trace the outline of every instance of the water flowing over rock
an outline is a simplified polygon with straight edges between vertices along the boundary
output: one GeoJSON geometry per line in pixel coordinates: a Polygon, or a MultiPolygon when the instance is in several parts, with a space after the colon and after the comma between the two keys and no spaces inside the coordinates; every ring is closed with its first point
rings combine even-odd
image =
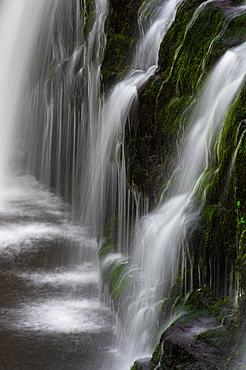
{"type": "MultiPolygon", "coordinates": [[[[50,341],[50,332],[66,332],[72,346],[82,339],[81,333],[86,332],[90,340],[106,335],[109,341],[101,364],[103,370],[114,369],[116,362],[119,369],[159,370],[169,368],[238,368],[245,363],[244,334],[246,298],[245,248],[246,200],[245,179],[246,59],[246,6],[238,2],[163,0],[126,1],[112,0],[40,0],[37,4],[30,0],[2,0],[0,4],[0,126],[0,191],[1,223],[0,263],[3,267],[2,279],[7,281],[7,269],[12,280],[19,279],[22,292],[27,291],[28,283],[36,287],[39,279],[45,293],[42,298],[40,286],[28,299],[21,292],[20,301],[8,298],[18,290],[6,282],[10,293],[4,294],[3,309],[10,327],[15,330],[41,330],[50,341]],[[112,318],[102,302],[113,310],[116,328],[117,351],[112,351],[112,318]],[[60,308],[60,295],[67,294],[67,281],[75,287],[74,296],[65,299],[64,310],[60,308]],[[33,257],[37,255],[52,256],[48,270],[33,257]],[[81,289],[80,273],[87,288],[81,289]],[[54,289],[54,300],[48,293],[54,289]],[[81,313],[81,325],[76,321],[81,313]]],[[[58,369],[53,346],[50,369],[58,369]]],[[[73,369],[79,368],[80,355],[76,357],[73,369]]],[[[60,351],[63,347],[62,335],[57,343],[60,351]]],[[[101,366],[96,357],[90,366],[101,366]]],[[[23,367],[27,364],[29,356],[25,353],[23,367]]]]}

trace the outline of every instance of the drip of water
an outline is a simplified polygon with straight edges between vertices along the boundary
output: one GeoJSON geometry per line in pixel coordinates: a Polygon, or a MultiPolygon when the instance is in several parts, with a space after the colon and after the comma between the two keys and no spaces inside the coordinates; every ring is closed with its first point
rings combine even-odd
{"type": "MultiPolygon", "coordinates": [[[[95,212],[96,199],[92,198],[90,189],[93,182],[94,170],[94,153],[100,131],[99,124],[99,118],[101,114],[100,71],[105,43],[104,24],[107,13],[108,5],[107,0],[96,1],[87,9],[86,1],[83,5],[84,23],[80,19],[80,1],[74,0],[70,2],[64,1],[59,1],[54,19],[54,24],[49,27],[49,37],[45,44],[44,56],[39,65],[38,78],[32,85],[32,105],[26,117],[27,126],[22,126],[20,134],[25,144],[22,166],[43,180],[60,194],[70,201],[77,216],[93,228],[98,212],[95,212]],[[89,29],[87,22],[92,25],[85,40],[80,27],[89,29]],[[76,20],[73,13],[77,14],[76,20]]],[[[45,41],[41,34],[36,48],[39,50],[45,41]]],[[[32,69],[38,70],[35,64],[32,69]]]]}

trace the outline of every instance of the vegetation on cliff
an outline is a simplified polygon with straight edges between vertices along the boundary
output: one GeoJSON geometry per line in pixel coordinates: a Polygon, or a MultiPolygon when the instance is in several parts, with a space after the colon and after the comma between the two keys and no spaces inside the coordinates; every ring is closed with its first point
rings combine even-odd
{"type": "MultiPolygon", "coordinates": [[[[183,368],[189,368],[197,362],[198,369],[200,362],[208,368],[229,368],[240,356],[240,349],[234,342],[240,343],[241,328],[245,326],[244,322],[246,301],[246,191],[245,183],[246,175],[246,88],[244,87],[228,113],[224,127],[215,146],[214,154],[204,174],[204,178],[198,190],[198,201],[202,206],[202,211],[188,238],[189,257],[185,272],[171,291],[161,310],[160,322],[165,321],[166,315],[181,309],[186,312],[176,324],[176,329],[191,320],[203,321],[204,317],[209,317],[217,322],[214,326],[195,336],[201,346],[212,347],[215,352],[210,357],[219,356],[212,365],[203,359],[194,357],[189,351],[175,347],[174,342],[167,344],[168,331],[163,334],[152,359],[152,369],[174,368],[177,358],[184,354],[183,368]]],[[[160,195],[177,163],[178,156],[176,143],[182,142],[185,129],[191,124],[187,118],[191,108],[197,101],[199,89],[204,82],[209,71],[219,58],[228,49],[246,40],[246,15],[237,13],[234,5],[229,3],[190,1],[183,3],[179,10],[175,21],[162,43],[159,55],[159,67],[155,74],[138,93],[138,107],[126,129],[126,137],[125,141],[128,185],[133,187],[149,199],[152,206],[160,199],[160,195]]],[[[136,41],[136,26],[134,20],[141,1],[136,2],[128,1],[124,5],[117,1],[111,0],[108,24],[108,42],[102,68],[105,86],[109,87],[114,80],[119,80],[130,62],[129,56],[136,41]]],[[[123,278],[126,264],[116,264],[103,275],[112,294],[116,309],[121,295],[127,282],[123,278]]],[[[109,240],[102,249],[105,257],[107,250],[112,251],[112,244],[109,240]]],[[[135,364],[133,369],[143,369],[142,365],[135,364]]]]}

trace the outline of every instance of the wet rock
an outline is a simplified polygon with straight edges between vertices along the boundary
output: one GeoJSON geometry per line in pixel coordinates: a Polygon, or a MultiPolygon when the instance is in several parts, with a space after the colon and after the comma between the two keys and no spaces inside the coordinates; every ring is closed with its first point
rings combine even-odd
{"type": "Polygon", "coordinates": [[[226,359],[223,354],[219,353],[218,348],[209,345],[204,341],[200,339],[205,332],[209,333],[214,329],[218,329],[218,323],[214,317],[205,314],[201,314],[193,318],[183,318],[178,320],[165,331],[162,336],[159,345],[158,355],[156,356],[155,365],[158,365],[158,370],[167,369],[200,369],[204,370],[209,369],[221,369],[221,363],[226,369],[226,359]]]}
{"type": "Polygon", "coordinates": [[[131,370],[151,370],[152,366],[152,362],[151,362],[150,358],[146,357],[147,358],[142,358],[135,361],[133,367],[132,365],[131,370]]]}

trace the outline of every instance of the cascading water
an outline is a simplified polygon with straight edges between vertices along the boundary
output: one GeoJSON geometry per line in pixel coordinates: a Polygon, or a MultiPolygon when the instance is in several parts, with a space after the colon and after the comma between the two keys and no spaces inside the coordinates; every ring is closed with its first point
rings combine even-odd
{"type": "MultiPolygon", "coordinates": [[[[181,0],[170,0],[160,5],[151,1],[151,17],[145,15],[148,2],[142,6],[141,21],[140,25],[142,36],[137,48],[130,72],[123,81],[116,85],[106,102],[100,97],[100,68],[105,44],[104,23],[107,12],[107,0],[96,1],[93,23],[86,42],[78,31],[80,24],[77,16],[75,24],[71,18],[69,22],[64,19],[64,14],[72,14],[72,10],[80,8],[77,0],[69,4],[62,1],[56,4],[56,14],[52,19],[54,24],[49,28],[43,28],[48,34],[40,37],[35,50],[42,50],[43,58],[31,65],[31,93],[25,99],[31,101],[31,105],[26,104],[20,128],[17,137],[21,138],[18,148],[22,155],[22,168],[34,174],[72,202],[75,211],[84,224],[88,225],[97,232],[114,213],[117,207],[121,228],[118,241],[122,248],[123,234],[127,233],[127,221],[121,219],[131,196],[126,194],[126,181],[123,146],[124,136],[124,125],[137,94],[137,89],[143,85],[156,70],[158,62],[158,53],[161,41],[172,23],[181,0]]],[[[85,3],[83,13],[87,11],[85,3]]]]}
{"type": "MultiPolygon", "coordinates": [[[[104,29],[104,23],[107,12],[107,0],[96,1],[92,20],[85,3],[83,7],[84,25],[80,17],[80,2],[76,0],[71,2],[61,1],[57,4],[53,22],[49,27],[44,28],[48,34],[43,36],[41,29],[39,39],[35,47],[36,54],[42,53],[42,58],[37,61],[35,57],[30,67],[31,73],[29,98],[31,102],[29,109],[25,111],[24,124],[19,128],[18,136],[22,138],[20,149],[22,153],[22,167],[42,179],[56,191],[70,201],[74,207],[75,212],[85,220],[88,219],[93,202],[88,200],[92,167],[94,142],[97,132],[98,117],[100,116],[100,70],[105,42],[104,29]],[[93,23],[86,41],[81,30],[86,27],[90,29],[86,22],[93,23]]],[[[91,214],[90,221],[93,217],[91,214]]]]}
{"type": "MultiPolygon", "coordinates": [[[[87,192],[85,197],[86,201],[82,200],[85,208],[94,207],[90,213],[93,219],[98,219],[96,226],[97,230],[104,225],[107,220],[115,214],[115,208],[119,209],[119,218],[121,218],[127,206],[126,184],[126,180],[124,160],[124,149],[122,144],[124,141],[124,125],[135,100],[137,96],[137,89],[143,85],[156,70],[158,62],[158,53],[161,41],[174,19],[176,11],[182,0],[171,0],[155,7],[152,13],[150,24],[142,26],[142,38],[138,44],[135,56],[131,68],[131,72],[117,85],[113,89],[110,95],[102,105],[101,112],[96,123],[96,129],[92,138],[93,142],[90,148],[90,152],[92,156],[89,162],[88,176],[86,176],[88,186],[85,186],[87,192]],[[110,193],[110,197],[106,196],[110,193]]],[[[119,244],[122,245],[121,240],[122,232],[126,232],[126,227],[123,221],[119,221],[123,228],[119,232],[119,244]]],[[[141,24],[144,24],[144,17],[141,24]]]]}
{"type": "Polygon", "coordinates": [[[141,226],[138,231],[134,242],[135,248],[133,259],[133,263],[142,270],[142,283],[135,292],[133,301],[128,301],[127,316],[127,323],[128,331],[132,337],[133,350],[144,355],[153,348],[152,338],[153,328],[157,320],[158,308],[161,301],[166,296],[169,289],[176,281],[180,268],[184,263],[184,244],[187,231],[199,214],[199,209],[196,205],[196,193],[214,149],[215,142],[222,127],[226,113],[239,91],[245,79],[245,63],[246,43],[226,52],[212,72],[197,105],[190,118],[190,122],[194,122],[187,135],[181,154],[181,161],[180,166],[172,181],[172,184],[165,195],[166,201],[152,213],[144,217],[141,226]]]}

